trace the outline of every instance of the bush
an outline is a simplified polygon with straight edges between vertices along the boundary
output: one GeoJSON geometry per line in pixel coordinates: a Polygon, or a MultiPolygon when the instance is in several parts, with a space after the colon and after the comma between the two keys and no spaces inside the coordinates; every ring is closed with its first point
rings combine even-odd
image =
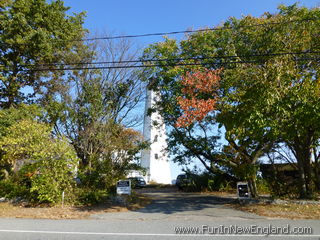
{"type": "Polygon", "coordinates": [[[205,191],[229,191],[233,189],[235,189],[236,183],[233,181],[228,181],[223,175],[215,174],[217,175],[210,174],[212,173],[205,172],[198,174],[197,174],[189,172],[187,174],[189,180],[188,183],[182,188],[186,191],[194,192],[205,191]]]}
{"type": "Polygon", "coordinates": [[[28,190],[25,186],[20,184],[20,183],[12,181],[11,179],[6,179],[8,180],[4,180],[0,181],[0,197],[4,197],[8,199],[13,199],[18,197],[21,198],[27,199],[29,195],[29,191],[28,190]]]}
{"type": "Polygon", "coordinates": [[[52,138],[51,133],[51,128],[49,125],[30,120],[23,120],[13,125],[9,128],[6,136],[0,139],[0,148],[4,153],[2,160],[15,166],[18,161],[23,162],[22,167],[18,172],[17,179],[13,181],[27,188],[29,201],[43,203],[57,203],[61,201],[61,196],[63,191],[67,192],[71,192],[76,183],[73,180],[77,166],[78,159],[72,146],[63,138],[52,138]]]}
{"type": "Polygon", "coordinates": [[[108,196],[108,195],[107,191],[103,190],[98,190],[90,188],[79,188],[75,190],[74,195],[75,199],[75,203],[78,205],[94,205],[99,203],[108,196]]]}
{"type": "Polygon", "coordinates": [[[14,183],[9,180],[4,180],[0,181],[0,197],[8,197],[8,196],[16,186],[14,183]]]}
{"type": "Polygon", "coordinates": [[[270,188],[268,183],[265,179],[261,178],[258,178],[256,182],[257,190],[259,194],[269,194],[270,192],[270,188]]]}

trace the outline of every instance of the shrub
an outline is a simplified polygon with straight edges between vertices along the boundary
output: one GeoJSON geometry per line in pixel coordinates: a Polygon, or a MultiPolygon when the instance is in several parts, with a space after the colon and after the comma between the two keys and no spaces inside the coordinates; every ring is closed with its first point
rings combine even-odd
{"type": "Polygon", "coordinates": [[[51,138],[51,127],[45,124],[36,122],[31,120],[23,120],[9,127],[7,135],[0,140],[0,149],[4,150],[3,160],[15,167],[17,161],[23,161],[22,167],[18,172],[18,180],[16,181],[29,190],[28,199],[35,202],[58,203],[61,199],[61,195],[63,191],[71,191],[75,184],[73,180],[78,161],[76,154],[72,146],[63,138],[51,138]]]}
{"type": "Polygon", "coordinates": [[[108,195],[107,191],[103,190],[98,190],[90,188],[79,188],[75,190],[75,200],[76,204],[81,205],[94,205],[99,203],[108,196],[108,195]]]}
{"type": "Polygon", "coordinates": [[[13,199],[17,197],[24,198],[28,198],[29,194],[29,192],[27,188],[23,185],[17,182],[15,182],[11,179],[6,179],[8,180],[4,180],[0,181],[0,197],[4,197],[8,199],[13,199]]]}
{"type": "Polygon", "coordinates": [[[231,191],[229,190],[235,189],[236,183],[233,181],[229,180],[229,181],[222,175],[218,174],[214,175],[210,173],[206,172],[205,172],[198,174],[197,174],[189,172],[187,173],[188,177],[188,183],[182,188],[186,191],[196,192],[203,191],[231,191]]]}

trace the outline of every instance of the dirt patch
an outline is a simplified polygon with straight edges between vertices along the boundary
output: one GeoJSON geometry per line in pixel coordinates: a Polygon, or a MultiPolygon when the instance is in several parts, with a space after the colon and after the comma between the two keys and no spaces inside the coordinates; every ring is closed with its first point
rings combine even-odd
{"type": "Polygon", "coordinates": [[[152,199],[150,197],[143,195],[139,195],[126,207],[127,209],[128,210],[133,211],[144,207],[152,202],[152,199]]]}
{"type": "Polygon", "coordinates": [[[256,214],[262,216],[270,217],[275,218],[298,219],[320,219],[320,204],[317,205],[313,204],[276,204],[272,204],[260,203],[258,204],[249,204],[245,205],[235,204],[227,204],[230,206],[238,210],[245,211],[256,214]]]}
{"type": "Polygon", "coordinates": [[[236,190],[232,191],[210,191],[200,192],[200,194],[212,195],[215,196],[222,197],[233,198],[237,198],[237,194],[236,190]]]}
{"type": "Polygon", "coordinates": [[[170,192],[178,192],[178,190],[176,186],[170,185],[163,185],[160,184],[156,185],[147,185],[147,187],[139,189],[135,189],[135,192],[138,193],[149,193],[170,192]]]}
{"type": "Polygon", "coordinates": [[[21,218],[44,219],[86,219],[95,214],[100,214],[110,212],[122,212],[131,210],[135,210],[143,207],[150,203],[152,200],[148,197],[141,195],[136,195],[132,201],[128,204],[117,204],[109,202],[102,203],[94,206],[84,206],[80,207],[70,206],[58,206],[52,207],[44,206],[32,207],[26,206],[23,203],[19,204],[14,204],[7,202],[0,202],[0,218],[21,218]]]}

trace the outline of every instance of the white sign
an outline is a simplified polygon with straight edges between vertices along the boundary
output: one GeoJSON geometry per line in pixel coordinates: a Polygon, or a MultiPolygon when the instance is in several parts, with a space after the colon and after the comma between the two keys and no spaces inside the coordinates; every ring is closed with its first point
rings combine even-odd
{"type": "Polygon", "coordinates": [[[129,180],[121,180],[117,182],[117,194],[122,195],[120,194],[125,194],[130,195],[131,193],[131,181],[129,180]]]}
{"type": "Polygon", "coordinates": [[[249,189],[248,184],[247,182],[238,182],[237,185],[237,190],[238,198],[241,199],[246,199],[250,198],[250,193],[249,189]]]}

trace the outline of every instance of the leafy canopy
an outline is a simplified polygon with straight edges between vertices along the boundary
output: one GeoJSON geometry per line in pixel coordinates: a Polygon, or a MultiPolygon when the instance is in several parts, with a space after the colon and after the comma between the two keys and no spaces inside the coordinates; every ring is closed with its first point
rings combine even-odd
{"type": "MultiPolygon", "coordinates": [[[[172,127],[169,144],[176,155],[176,160],[182,162],[191,156],[201,161],[209,169],[218,166],[222,169],[220,158],[217,158],[217,149],[215,133],[218,136],[217,122],[226,129],[225,137],[245,161],[246,164],[253,164],[268,150],[273,142],[284,142],[291,146],[299,162],[304,166],[300,170],[306,174],[305,181],[310,182],[310,158],[311,148],[316,145],[319,138],[319,80],[318,71],[317,53],[320,49],[320,43],[318,35],[320,10],[316,8],[310,9],[303,7],[299,7],[295,4],[291,6],[279,6],[279,11],[274,14],[266,13],[260,17],[245,16],[240,19],[230,18],[215,31],[203,31],[188,35],[186,39],[178,43],[174,40],[167,39],[163,42],[151,45],[145,52],[145,59],[170,59],[165,64],[161,62],[149,73],[153,78],[152,87],[161,92],[162,98],[157,107],[165,117],[166,123],[172,127]],[[204,91],[198,88],[197,102],[203,101],[214,100],[214,105],[207,107],[213,111],[198,112],[196,116],[191,117],[193,124],[188,123],[184,129],[176,129],[175,124],[188,108],[196,109],[196,102],[189,101],[185,89],[184,77],[199,71],[214,71],[223,67],[220,77],[218,92],[214,87],[210,87],[204,91]],[[176,66],[177,63],[192,64],[196,63],[202,65],[198,67],[190,66],[176,66]]],[[[206,86],[205,81],[200,77],[196,79],[206,86]]],[[[192,81],[187,87],[192,87],[196,81],[192,81]]]]}
{"type": "Polygon", "coordinates": [[[4,153],[3,157],[0,161],[8,163],[15,167],[18,172],[29,179],[31,186],[29,190],[35,201],[54,203],[60,201],[62,192],[72,190],[73,180],[78,163],[78,159],[73,148],[65,138],[58,139],[51,136],[52,129],[49,125],[26,119],[18,122],[9,127],[7,135],[0,139],[0,148],[4,153]]]}
{"type": "Polygon", "coordinates": [[[57,68],[57,65],[52,64],[66,63],[76,56],[77,49],[84,44],[73,40],[82,38],[85,32],[82,26],[84,17],[84,13],[76,14],[72,16],[67,15],[68,8],[63,5],[63,1],[58,0],[48,3],[44,0],[16,0],[12,1],[2,1],[0,8],[0,100],[1,107],[8,107],[26,100],[31,101],[39,94],[44,93],[58,84],[58,76],[62,74],[56,72],[50,74],[50,69],[57,68]],[[49,71],[37,71],[40,69],[45,69],[49,71]]]}

